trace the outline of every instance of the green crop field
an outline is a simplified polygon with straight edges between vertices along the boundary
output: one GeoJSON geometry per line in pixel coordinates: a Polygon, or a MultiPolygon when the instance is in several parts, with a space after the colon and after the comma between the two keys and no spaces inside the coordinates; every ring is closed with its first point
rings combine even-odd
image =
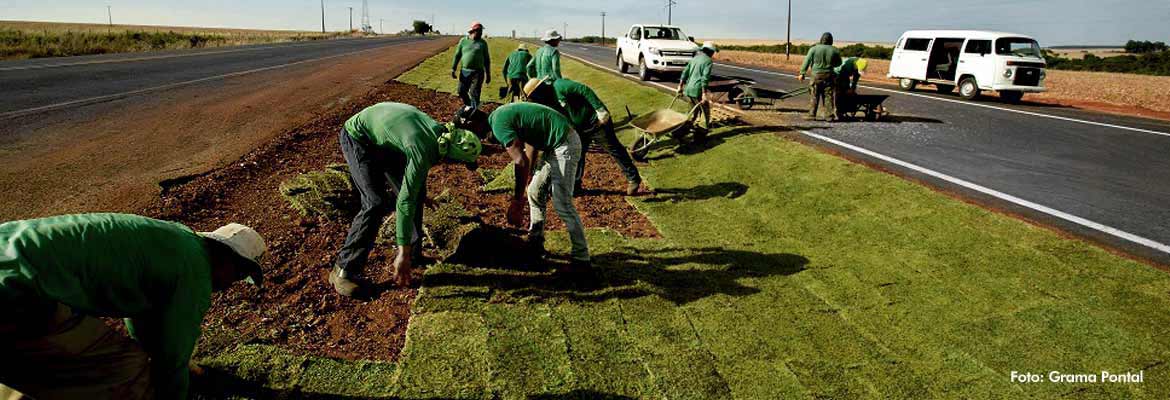
{"type": "MultiPolygon", "coordinates": [[[[398,363],[346,362],[286,355],[265,345],[245,345],[201,362],[234,372],[238,378],[263,383],[268,391],[362,397],[489,399],[599,398],[742,399],[828,398],[837,399],[1170,398],[1170,312],[1170,276],[1149,266],[1121,258],[1093,246],[948,197],[911,182],[829,155],[775,134],[784,128],[740,126],[715,129],[707,146],[677,153],[672,146],[653,151],[643,175],[661,195],[630,200],[658,226],[662,240],[631,240],[601,229],[589,233],[600,281],[593,286],[564,282],[540,271],[441,265],[429,268],[417,299],[402,356],[398,363]],[[1043,373],[1144,372],[1144,384],[1012,383],[1011,372],[1043,373]]],[[[645,112],[669,104],[670,95],[565,58],[564,75],[591,85],[612,109],[645,112]]],[[[399,78],[404,82],[453,92],[448,51],[399,78]]],[[[498,69],[514,42],[492,40],[494,67],[498,69]]],[[[563,234],[552,236],[549,248],[563,256],[569,246],[563,234]]],[[[620,132],[628,143],[633,132],[620,132]]]]}

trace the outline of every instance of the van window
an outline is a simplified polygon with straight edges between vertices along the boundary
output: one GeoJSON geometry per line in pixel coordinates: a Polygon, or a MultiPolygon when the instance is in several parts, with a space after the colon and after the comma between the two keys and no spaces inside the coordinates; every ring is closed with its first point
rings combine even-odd
{"type": "Polygon", "coordinates": [[[1020,57],[1032,57],[1041,58],[1042,56],[1040,48],[1037,42],[1033,39],[1021,38],[1002,38],[997,40],[995,44],[996,54],[1005,55],[1012,55],[1020,57]]]}
{"type": "Polygon", "coordinates": [[[989,40],[969,40],[967,44],[965,49],[965,53],[976,54],[990,54],[991,50],[992,42],[989,40]]]}
{"type": "Polygon", "coordinates": [[[905,43],[903,49],[910,51],[924,51],[928,50],[932,39],[908,38],[905,43]]]}
{"type": "Polygon", "coordinates": [[[633,39],[634,40],[640,40],[642,35],[641,34],[641,28],[639,27],[634,27],[630,32],[629,37],[633,39]]]}
{"type": "Polygon", "coordinates": [[[679,28],[657,27],[645,27],[646,35],[647,39],[683,40],[685,41],[686,37],[679,28]]]}

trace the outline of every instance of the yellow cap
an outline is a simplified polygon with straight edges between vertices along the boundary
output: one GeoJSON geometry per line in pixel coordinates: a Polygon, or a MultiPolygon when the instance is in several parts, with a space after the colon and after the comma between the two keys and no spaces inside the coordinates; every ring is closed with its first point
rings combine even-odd
{"type": "Polygon", "coordinates": [[[859,59],[855,64],[857,68],[858,71],[865,71],[868,65],[868,63],[867,59],[859,59]]]}
{"type": "Polygon", "coordinates": [[[544,82],[540,79],[532,78],[525,85],[523,90],[526,97],[530,97],[540,86],[544,82]]]}

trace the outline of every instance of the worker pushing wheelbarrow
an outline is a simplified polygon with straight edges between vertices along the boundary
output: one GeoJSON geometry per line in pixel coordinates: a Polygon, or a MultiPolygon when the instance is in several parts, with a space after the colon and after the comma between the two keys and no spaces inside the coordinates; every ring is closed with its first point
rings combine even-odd
{"type": "Polygon", "coordinates": [[[627,126],[632,127],[640,134],[630,147],[631,154],[634,159],[641,162],[646,161],[646,156],[653,145],[666,140],[668,136],[681,141],[693,126],[692,118],[704,103],[695,104],[686,115],[673,109],[680,96],[675,96],[670,105],[666,108],[635,117],[626,107],[631,119],[627,126]]]}

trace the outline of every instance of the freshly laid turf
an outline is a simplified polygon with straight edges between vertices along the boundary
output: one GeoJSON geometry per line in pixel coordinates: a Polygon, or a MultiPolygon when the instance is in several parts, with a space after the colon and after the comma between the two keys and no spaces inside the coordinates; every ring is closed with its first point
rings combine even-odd
{"type": "MultiPolygon", "coordinates": [[[[875,398],[1170,398],[1170,278],[1165,273],[1043,229],[950,198],[903,179],[881,173],[782,138],[769,129],[731,127],[714,130],[708,145],[676,151],[671,145],[653,150],[642,174],[661,195],[631,200],[657,224],[664,240],[631,240],[604,229],[588,232],[598,279],[573,281],[555,277],[548,268],[431,266],[422,284],[400,362],[394,366],[338,363],[327,371],[313,367],[326,361],[288,358],[246,346],[219,358],[238,371],[267,371],[272,378],[254,378],[319,394],[344,386],[344,395],[376,397],[389,393],[407,398],[663,398],[680,399],[875,398]],[[1144,372],[1145,383],[1012,383],[1011,372],[1099,374],[1103,372],[1144,372]],[[356,368],[363,378],[347,375],[356,368]]],[[[612,109],[646,112],[670,103],[670,96],[565,58],[564,75],[591,85],[612,109]]],[[[405,82],[452,92],[448,51],[399,78],[405,82]]],[[[569,246],[562,232],[550,236],[549,248],[563,258],[569,246]]],[[[493,59],[503,60],[515,43],[492,39],[493,59]]]]}

